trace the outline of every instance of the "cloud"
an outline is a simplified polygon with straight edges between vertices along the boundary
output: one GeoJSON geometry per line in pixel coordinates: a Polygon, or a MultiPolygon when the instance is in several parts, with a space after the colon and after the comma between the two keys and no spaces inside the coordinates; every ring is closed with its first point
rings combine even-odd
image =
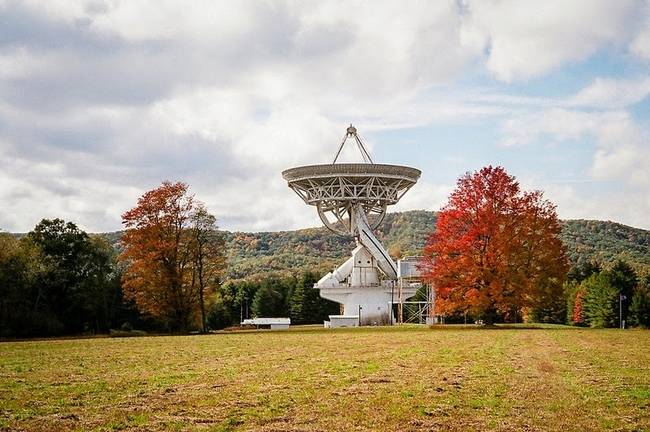
{"type": "MultiPolygon", "coordinates": [[[[587,219],[608,220],[643,228],[650,229],[647,219],[647,215],[650,210],[650,198],[645,194],[640,194],[634,190],[620,189],[614,193],[608,192],[602,192],[598,194],[588,193],[582,184],[559,182],[549,182],[539,178],[529,178],[522,182],[523,189],[543,189],[544,197],[557,205],[560,217],[564,219],[587,219]]],[[[604,183],[595,182],[594,187],[603,187],[604,183]]]]}
{"type": "Polygon", "coordinates": [[[622,44],[631,38],[639,25],[636,12],[643,6],[643,1],[627,0],[613,2],[605,0],[543,1],[521,1],[517,0],[495,1],[470,1],[465,2],[465,11],[461,33],[463,44],[479,53],[484,53],[487,68],[499,79],[508,82],[536,77],[568,63],[574,63],[588,57],[604,46],[622,44]]]}
{"type": "Polygon", "coordinates": [[[556,108],[521,116],[505,121],[502,128],[503,138],[502,144],[506,146],[526,145],[540,139],[560,144],[579,140],[585,137],[592,140],[596,148],[591,173],[594,178],[624,180],[632,184],[650,186],[650,173],[647,169],[650,164],[650,148],[647,134],[631,117],[627,112],[621,111],[593,112],[572,111],[561,108],[556,108]]]}
{"type": "MultiPolygon", "coordinates": [[[[348,3],[332,2],[224,2],[200,1],[189,4],[166,0],[102,1],[0,1],[0,69],[0,228],[27,231],[42,217],[65,217],[93,231],[120,229],[120,214],[134,204],[137,196],[166,179],[186,181],[228,229],[250,230],[285,229],[319,224],[315,212],[292,194],[279,174],[292,165],[330,162],[348,123],[354,121],[371,150],[375,147],[372,132],[475,122],[487,119],[495,124],[505,119],[504,143],[514,146],[539,139],[544,134],[558,140],[613,136],[598,144],[592,175],[616,178],[634,172],[629,184],[644,184],[644,174],[622,149],[608,144],[626,132],[615,130],[616,121],[623,121],[634,150],[643,146],[643,130],[624,114],[608,112],[641,101],[647,85],[644,77],[627,81],[604,78],[567,100],[504,94],[463,80],[487,72],[504,81],[524,80],[587,57],[606,46],[621,46],[636,52],[642,18],[633,16],[636,2],[541,3],[397,2],[348,3]],[[602,118],[582,114],[581,109],[594,107],[607,111],[602,118]],[[545,113],[541,123],[525,117],[541,110],[545,113]]],[[[439,208],[451,187],[422,182],[409,192],[396,209],[439,208]]],[[[342,158],[358,158],[349,148],[342,158]]]]}
{"type": "Polygon", "coordinates": [[[645,60],[650,60],[650,2],[646,1],[645,8],[641,10],[639,15],[645,18],[644,22],[640,30],[635,37],[630,46],[630,51],[635,55],[645,60]]]}
{"type": "Polygon", "coordinates": [[[627,107],[643,100],[650,95],[650,75],[635,79],[617,79],[597,78],[592,84],[585,88],[569,99],[568,104],[570,106],[617,109],[627,107]]]}
{"type": "Polygon", "coordinates": [[[525,115],[505,121],[502,131],[504,135],[503,144],[508,145],[528,145],[538,141],[555,143],[556,149],[585,140],[592,143],[594,150],[588,173],[594,185],[601,181],[601,188],[579,188],[577,183],[558,180],[559,184],[555,184],[546,179],[538,182],[558,204],[561,217],[601,218],[612,219],[640,227],[649,228],[647,216],[650,211],[650,170],[650,136],[626,111],[582,112],[557,108],[525,115]],[[579,198],[578,188],[585,193],[579,198]]]}
{"type": "Polygon", "coordinates": [[[5,155],[4,174],[10,178],[0,186],[0,197],[11,203],[13,217],[2,213],[0,225],[10,229],[29,229],[34,220],[20,216],[32,213],[37,200],[45,205],[39,212],[84,221],[94,230],[119,229],[119,212],[101,210],[108,197],[123,211],[134,203],[133,190],[143,191],[166,179],[185,180],[232,229],[266,229],[298,226],[315,221],[309,209],[303,209],[282,180],[279,172],[292,165],[330,161],[347,121],[366,120],[373,125],[400,112],[425,88],[451,80],[469,59],[457,42],[458,18],[455,2],[448,2],[406,7],[390,3],[371,5],[351,4],[343,15],[339,3],[315,3],[206,2],[189,5],[163,1],[105,2],[97,1],[78,4],[5,1],[0,7],[2,20],[11,24],[0,29],[0,64],[9,66],[0,72],[0,150],[5,155]],[[31,165],[51,167],[25,175],[13,168],[31,165]],[[87,206],[65,204],[72,194],[87,200],[87,206]],[[32,191],[32,199],[16,199],[14,189],[32,191]],[[382,30],[391,22],[391,32],[382,30]]]}
{"type": "Polygon", "coordinates": [[[448,198],[454,187],[452,184],[433,184],[426,181],[420,180],[412,189],[408,191],[402,199],[391,211],[403,211],[411,209],[419,209],[433,211],[439,211],[447,202],[448,198]]]}

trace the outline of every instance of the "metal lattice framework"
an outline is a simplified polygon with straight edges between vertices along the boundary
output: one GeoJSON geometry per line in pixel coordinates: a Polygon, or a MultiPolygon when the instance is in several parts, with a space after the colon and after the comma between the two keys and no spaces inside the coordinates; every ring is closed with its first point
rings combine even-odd
{"type": "Polygon", "coordinates": [[[349,164],[340,164],[314,165],[294,168],[286,170],[282,174],[289,185],[307,204],[316,206],[320,218],[329,229],[339,234],[354,234],[350,221],[354,220],[353,213],[356,204],[360,204],[373,230],[377,228],[385,216],[387,206],[397,203],[401,198],[417,181],[421,173],[418,169],[402,166],[367,163],[349,164]]]}
{"type": "Polygon", "coordinates": [[[376,229],[385,217],[387,206],[398,202],[401,198],[419,179],[421,172],[417,169],[403,166],[375,164],[357,133],[357,129],[351,124],[347,129],[332,164],[303,166],[285,170],[282,174],[287,183],[307,204],[316,206],[321,220],[331,231],[341,234],[355,234],[354,212],[361,208],[372,230],[376,229]],[[349,137],[355,142],[365,163],[335,163],[349,137]]]}

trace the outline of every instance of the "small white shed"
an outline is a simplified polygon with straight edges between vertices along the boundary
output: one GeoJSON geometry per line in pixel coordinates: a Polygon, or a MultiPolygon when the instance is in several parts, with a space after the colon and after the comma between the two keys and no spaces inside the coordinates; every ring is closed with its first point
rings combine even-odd
{"type": "Polygon", "coordinates": [[[253,325],[259,328],[269,328],[272,330],[288,330],[290,325],[290,318],[254,318],[252,319],[246,319],[242,321],[241,325],[253,325]]]}
{"type": "Polygon", "coordinates": [[[329,321],[324,321],[324,327],[327,328],[353,327],[357,327],[359,324],[359,315],[329,315],[329,321]]]}

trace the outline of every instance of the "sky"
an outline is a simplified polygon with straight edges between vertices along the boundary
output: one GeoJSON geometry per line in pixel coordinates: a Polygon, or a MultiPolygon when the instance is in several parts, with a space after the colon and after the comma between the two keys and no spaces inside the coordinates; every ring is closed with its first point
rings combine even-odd
{"type": "MultiPolygon", "coordinates": [[[[248,231],[286,230],[321,225],[315,212],[287,187],[280,172],[296,165],[330,163],[349,124],[354,123],[376,162],[414,166],[423,172],[420,180],[392,210],[440,210],[459,177],[487,165],[502,165],[526,190],[539,189],[556,205],[560,218],[610,220],[650,230],[650,0],[374,1],[170,1],[162,0],[22,1],[0,0],[0,231],[27,232],[43,218],[64,218],[91,232],[120,230],[122,213],[135,205],[139,196],[167,180],[184,182],[218,219],[221,229],[248,231]]],[[[362,160],[350,145],[343,160],[362,160]]]]}

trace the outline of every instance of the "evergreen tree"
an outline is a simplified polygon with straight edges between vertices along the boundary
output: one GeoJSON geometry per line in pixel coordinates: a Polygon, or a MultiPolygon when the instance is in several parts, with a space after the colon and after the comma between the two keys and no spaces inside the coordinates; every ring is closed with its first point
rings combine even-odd
{"type": "Polygon", "coordinates": [[[323,309],[322,302],[326,300],[321,298],[317,289],[313,288],[314,283],[318,282],[318,278],[313,272],[307,271],[301,277],[295,284],[290,304],[290,308],[292,323],[300,324],[315,323],[322,321],[323,309]]]}
{"type": "Polygon", "coordinates": [[[306,322],[305,305],[305,288],[301,281],[295,284],[296,285],[293,291],[290,302],[290,316],[292,324],[302,324],[306,322]]]}
{"type": "Polygon", "coordinates": [[[567,275],[567,279],[579,283],[586,279],[592,275],[598,273],[602,271],[600,264],[595,261],[591,260],[589,261],[582,261],[575,265],[571,268],[567,275]]]}
{"type": "MultiPolygon", "coordinates": [[[[617,303],[617,312],[622,304],[622,319],[625,321],[629,314],[629,306],[638,282],[636,274],[633,268],[626,262],[618,260],[609,272],[612,285],[617,289],[619,294],[624,298],[622,302],[617,303]]],[[[617,321],[619,326],[620,322],[617,321]]]]}
{"type": "Polygon", "coordinates": [[[534,305],[531,310],[530,317],[532,321],[546,323],[556,323],[561,324],[566,322],[567,312],[567,302],[565,299],[565,284],[554,278],[550,278],[540,284],[534,305]]]}
{"type": "Polygon", "coordinates": [[[615,327],[618,321],[617,313],[618,291],[613,285],[611,275],[606,272],[600,272],[591,276],[582,282],[581,286],[586,292],[583,303],[584,311],[584,316],[591,327],[615,327]]]}
{"type": "Polygon", "coordinates": [[[285,287],[280,279],[268,279],[262,282],[253,299],[252,306],[252,311],[255,317],[275,317],[286,316],[287,314],[285,299],[285,287]]]}
{"type": "Polygon", "coordinates": [[[637,286],[632,297],[629,308],[629,317],[630,325],[635,326],[639,326],[649,328],[650,326],[650,274],[643,279],[641,281],[637,286]]]}

